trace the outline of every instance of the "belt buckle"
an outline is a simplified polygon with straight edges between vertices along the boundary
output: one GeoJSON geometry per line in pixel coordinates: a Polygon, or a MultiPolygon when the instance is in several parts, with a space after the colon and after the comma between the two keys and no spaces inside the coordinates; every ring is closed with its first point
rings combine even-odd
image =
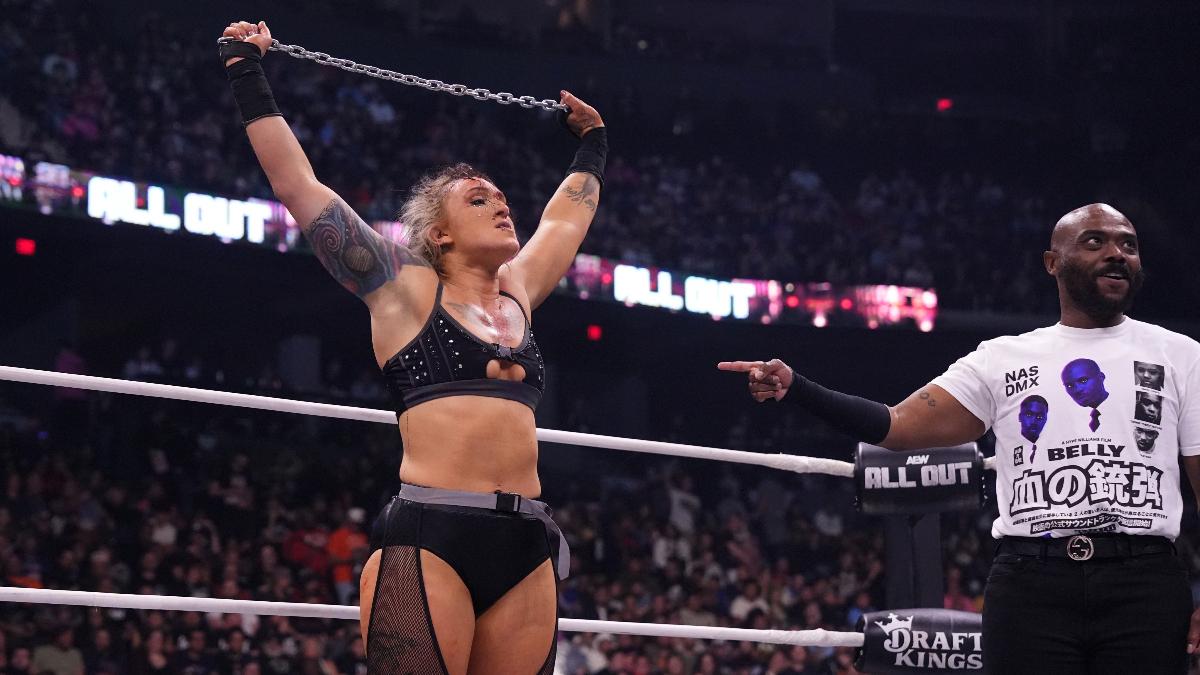
{"type": "Polygon", "coordinates": [[[1068,557],[1075,561],[1085,561],[1089,560],[1094,556],[1095,548],[1093,541],[1090,537],[1083,535],[1075,535],[1070,538],[1067,543],[1066,550],[1068,557]]]}
{"type": "Polygon", "coordinates": [[[496,491],[496,511],[514,513],[519,512],[522,499],[521,495],[514,493],[507,493],[496,491]]]}

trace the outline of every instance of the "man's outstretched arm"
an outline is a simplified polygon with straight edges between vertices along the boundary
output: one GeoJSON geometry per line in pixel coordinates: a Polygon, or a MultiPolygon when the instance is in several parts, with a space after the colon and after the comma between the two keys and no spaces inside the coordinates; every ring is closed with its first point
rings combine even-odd
{"type": "Polygon", "coordinates": [[[888,435],[880,445],[893,450],[906,450],[936,447],[949,447],[973,441],[981,437],[986,430],[984,423],[973,414],[946,390],[936,384],[928,384],[896,405],[890,407],[891,425],[888,435]]]}
{"type": "Polygon", "coordinates": [[[719,362],[718,368],[727,371],[748,373],[750,395],[758,402],[774,399],[781,402],[786,396],[835,428],[860,440],[894,450],[904,450],[952,446],[976,440],[987,430],[984,423],[939,385],[928,384],[894,407],[828,389],[797,374],[779,358],[768,361],[719,362]]]}

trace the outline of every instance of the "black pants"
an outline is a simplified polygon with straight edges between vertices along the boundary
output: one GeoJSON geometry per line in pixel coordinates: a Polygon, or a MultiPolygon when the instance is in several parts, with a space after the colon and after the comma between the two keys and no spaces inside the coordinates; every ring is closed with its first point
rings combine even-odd
{"type": "Polygon", "coordinates": [[[1076,562],[1067,558],[1045,558],[1000,554],[993,562],[986,589],[983,619],[983,648],[985,668],[990,675],[1185,675],[1188,667],[1186,640],[1193,605],[1186,570],[1172,552],[1076,562]]]}

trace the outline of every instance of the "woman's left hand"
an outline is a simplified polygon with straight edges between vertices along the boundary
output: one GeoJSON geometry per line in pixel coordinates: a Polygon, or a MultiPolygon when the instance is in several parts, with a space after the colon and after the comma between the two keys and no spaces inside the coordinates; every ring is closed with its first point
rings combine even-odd
{"type": "Polygon", "coordinates": [[[604,123],[598,112],[592,107],[566,90],[561,90],[560,95],[560,102],[570,109],[566,119],[567,126],[576,136],[581,137],[593,128],[603,127],[604,123]]]}

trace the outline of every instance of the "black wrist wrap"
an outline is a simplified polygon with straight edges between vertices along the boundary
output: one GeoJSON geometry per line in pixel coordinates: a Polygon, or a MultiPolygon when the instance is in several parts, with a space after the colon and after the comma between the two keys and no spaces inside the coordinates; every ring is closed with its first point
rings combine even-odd
{"type": "Polygon", "coordinates": [[[830,390],[792,371],[793,379],[785,400],[793,400],[838,430],[862,441],[877,445],[885,439],[890,431],[891,421],[890,411],[886,405],[858,397],[830,390]]]}
{"type": "Polygon", "coordinates": [[[602,188],[604,183],[604,173],[608,148],[606,127],[596,127],[584,134],[572,163],[568,169],[568,173],[585,172],[594,175],[599,181],[602,188]]]}
{"type": "MultiPolygon", "coordinates": [[[[248,124],[263,117],[281,115],[259,61],[261,57],[256,46],[250,45],[259,59],[248,56],[226,68],[227,75],[244,124],[248,124]]],[[[242,54],[233,54],[234,57],[242,54]]]]}
{"type": "Polygon", "coordinates": [[[219,58],[222,65],[225,65],[230,58],[239,57],[255,61],[261,61],[263,55],[259,48],[252,43],[231,38],[223,38],[218,41],[219,58]]]}

